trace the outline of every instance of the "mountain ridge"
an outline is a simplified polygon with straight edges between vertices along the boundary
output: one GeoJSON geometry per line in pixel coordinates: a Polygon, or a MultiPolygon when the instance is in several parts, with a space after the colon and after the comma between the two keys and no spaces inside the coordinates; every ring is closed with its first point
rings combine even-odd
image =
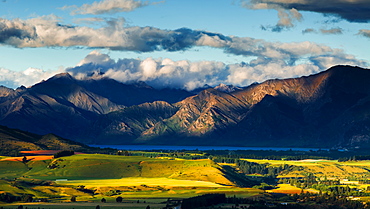
{"type": "Polygon", "coordinates": [[[0,155],[17,155],[18,151],[37,150],[65,150],[82,151],[86,152],[87,151],[96,150],[95,148],[91,148],[81,143],[76,142],[57,136],[53,134],[40,135],[16,129],[11,129],[7,127],[0,125],[0,148],[1,146],[0,155]]]}
{"type": "Polygon", "coordinates": [[[85,143],[108,144],[155,144],[178,145],[210,145],[256,146],[321,147],[343,147],[370,146],[370,85],[367,81],[370,77],[370,70],[349,66],[335,66],[327,70],[314,75],[285,79],[274,79],[241,88],[222,84],[214,88],[206,86],[196,94],[182,90],[165,89],[158,90],[144,84],[123,84],[108,78],[100,79],[78,80],[69,75],[61,74],[26,89],[12,90],[2,87],[0,91],[0,124],[39,133],[50,132],[85,143]]]}

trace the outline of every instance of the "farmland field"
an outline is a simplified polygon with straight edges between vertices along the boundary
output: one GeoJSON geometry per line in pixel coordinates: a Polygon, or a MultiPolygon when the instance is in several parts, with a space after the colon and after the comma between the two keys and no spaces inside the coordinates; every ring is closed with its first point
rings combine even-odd
{"type": "Polygon", "coordinates": [[[309,173],[313,173],[316,177],[321,178],[325,177],[332,179],[344,179],[356,177],[360,178],[361,177],[365,178],[370,177],[370,172],[369,174],[370,166],[370,161],[358,161],[338,162],[338,160],[302,160],[296,161],[274,160],[264,160],[248,159],[244,159],[244,160],[261,164],[267,163],[272,166],[289,165],[298,166],[302,168],[301,170],[297,170],[285,173],[278,177],[300,177],[304,176],[309,173]]]}
{"type": "MultiPolygon", "coordinates": [[[[113,204],[118,196],[131,199],[148,199],[153,198],[165,200],[169,198],[187,198],[209,193],[223,193],[243,197],[247,197],[260,194],[261,190],[249,188],[240,188],[226,176],[231,175],[222,166],[208,159],[191,160],[163,157],[152,158],[141,156],[126,156],[95,154],[79,154],[71,156],[53,159],[52,156],[27,156],[28,162],[22,162],[22,157],[14,158],[4,158],[0,163],[0,184],[0,190],[12,195],[30,194],[35,198],[46,198],[55,203],[62,202],[72,204],[70,200],[74,195],[77,201],[99,203],[103,197],[113,204]]],[[[134,208],[138,205],[131,205],[130,208],[134,208]]]]}
{"type": "Polygon", "coordinates": [[[166,178],[143,178],[141,177],[133,178],[129,178],[115,179],[107,179],[81,180],[61,181],[57,184],[64,185],[74,185],[72,186],[84,185],[87,187],[99,187],[103,185],[107,187],[128,186],[144,185],[154,187],[152,186],[173,187],[226,187],[221,185],[210,182],[203,181],[183,180],[172,179],[166,178]]]}
{"type": "MultiPolygon", "coordinates": [[[[102,204],[101,200],[106,199],[105,207],[116,208],[122,207],[129,208],[144,208],[150,203],[152,208],[163,208],[163,203],[170,198],[184,199],[201,195],[218,193],[237,198],[248,198],[261,197],[271,199],[267,194],[276,194],[287,195],[306,193],[317,194],[324,192],[331,193],[331,187],[348,188],[353,192],[347,194],[359,194],[358,190],[365,191],[360,194],[366,196],[369,188],[370,182],[366,181],[370,176],[370,161],[347,161],[311,159],[301,160],[274,160],[241,158],[233,162],[223,162],[195,153],[187,154],[182,152],[183,156],[200,158],[202,159],[186,159],[176,155],[157,152],[152,153],[138,152],[136,156],[109,155],[103,154],[79,154],[65,157],[55,158],[46,152],[40,152],[38,156],[27,156],[27,162],[21,157],[14,158],[6,157],[0,157],[0,193],[22,198],[28,195],[32,196],[34,200],[46,200],[50,203],[37,203],[37,207],[44,206],[50,208],[67,208],[71,206],[75,208],[94,208],[98,204],[102,204]],[[124,199],[123,203],[115,203],[117,196],[124,199]],[[329,183],[333,186],[323,185],[319,182],[329,183]]],[[[13,205],[0,202],[0,206],[3,205],[11,207],[13,205]]],[[[365,201],[367,197],[360,197],[365,201]]]]}

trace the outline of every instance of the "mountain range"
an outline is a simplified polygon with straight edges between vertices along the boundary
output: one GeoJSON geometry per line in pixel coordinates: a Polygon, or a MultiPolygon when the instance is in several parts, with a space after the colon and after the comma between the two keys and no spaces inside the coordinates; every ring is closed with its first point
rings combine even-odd
{"type": "Polygon", "coordinates": [[[14,90],[6,87],[0,87],[0,124],[6,126],[40,134],[53,133],[82,143],[111,144],[155,144],[178,145],[214,145],[288,147],[320,147],[324,148],[341,147],[370,147],[370,70],[349,66],[336,66],[317,74],[298,78],[270,80],[243,88],[221,84],[216,87],[206,87],[192,92],[176,89],[155,89],[143,83],[124,84],[112,79],[102,77],[79,80],[66,73],[57,75],[47,80],[27,88],[23,87],[14,90]]]}

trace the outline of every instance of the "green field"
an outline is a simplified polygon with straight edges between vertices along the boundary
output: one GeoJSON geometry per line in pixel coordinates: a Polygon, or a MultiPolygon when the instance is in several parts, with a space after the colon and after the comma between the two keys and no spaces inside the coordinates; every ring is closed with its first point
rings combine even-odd
{"type": "Polygon", "coordinates": [[[26,207],[31,209],[34,208],[56,209],[95,209],[97,205],[99,205],[101,209],[115,208],[120,209],[124,208],[137,209],[144,209],[149,205],[151,209],[162,209],[167,204],[161,203],[146,202],[144,203],[136,203],[134,200],[133,203],[128,202],[120,203],[103,203],[99,202],[93,203],[89,202],[75,203],[59,203],[45,204],[35,203],[37,204],[30,203],[14,204],[10,204],[4,205],[4,209],[17,209],[19,205],[21,205],[25,208],[26,207]]]}
{"type": "MultiPolygon", "coordinates": [[[[360,180],[366,180],[370,178],[370,161],[353,161],[339,162],[335,160],[301,160],[297,161],[273,160],[241,159],[243,162],[247,161],[255,166],[260,165],[266,169],[273,168],[285,168],[276,173],[275,184],[271,179],[270,174],[254,172],[245,173],[236,163],[217,163],[210,159],[189,160],[172,157],[160,156],[160,153],[155,153],[159,157],[129,156],[94,154],[82,154],[54,159],[34,160],[25,163],[18,159],[11,161],[1,157],[0,166],[0,197],[5,194],[22,198],[30,194],[34,200],[48,201],[50,203],[38,203],[36,207],[44,206],[48,208],[94,208],[98,204],[107,208],[144,208],[150,203],[152,208],[163,208],[163,202],[170,198],[182,199],[212,193],[221,193],[231,197],[246,197],[259,196],[270,193],[297,194],[304,192],[319,193],[316,187],[303,187],[286,183],[292,178],[303,183],[306,176],[313,175],[316,180],[325,179],[340,182],[339,188],[348,186],[362,190],[368,190],[369,184],[359,184],[360,180]],[[115,203],[116,197],[124,197],[123,203],[115,203]],[[271,189],[261,189],[262,184],[274,187],[271,189]],[[71,197],[76,197],[76,202],[71,202],[71,197]],[[107,203],[101,203],[102,198],[106,199],[107,203]]],[[[13,204],[0,203],[0,206],[15,207],[21,203],[13,204]]],[[[329,186],[319,187],[329,191],[329,186]]]]}
{"type": "Polygon", "coordinates": [[[272,166],[291,165],[300,167],[302,169],[293,170],[295,171],[286,172],[278,177],[301,177],[306,176],[310,173],[314,175],[319,178],[339,179],[346,179],[361,178],[365,179],[370,178],[370,161],[355,161],[339,162],[336,160],[305,160],[295,161],[273,160],[265,160],[247,159],[243,159],[251,162],[255,162],[261,164],[269,163],[272,166]]]}
{"type": "MultiPolygon", "coordinates": [[[[91,204],[99,203],[103,197],[113,204],[119,195],[125,199],[150,199],[155,198],[161,201],[171,198],[187,198],[209,193],[222,193],[244,197],[258,195],[262,190],[247,188],[239,188],[237,180],[232,177],[236,174],[231,172],[209,159],[189,160],[161,157],[153,158],[138,156],[127,156],[92,154],[82,154],[47,160],[30,161],[26,163],[19,161],[0,161],[0,192],[18,196],[29,194],[35,199],[45,198],[54,203],[72,204],[70,200],[72,196],[76,196],[77,202],[92,202],[91,204]]],[[[128,208],[136,208],[134,204],[128,208]]],[[[79,208],[77,204],[75,208],[79,208]]]]}
{"type": "Polygon", "coordinates": [[[138,177],[136,178],[132,177],[127,178],[115,179],[84,180],[80,180],[62,181],[58,182],[59,185],[69,185],[73,186],[84,185],[87,187],[98,187],[102,185],[109,187],[130,186],[145,185],[149,187],[155,187],[157,186],[169,188],[174,187],[225,187],[225,186],[218,184],[210,182],[203,181],[185,180],[181,180],[166,178],[148,178],[138,177]]]}

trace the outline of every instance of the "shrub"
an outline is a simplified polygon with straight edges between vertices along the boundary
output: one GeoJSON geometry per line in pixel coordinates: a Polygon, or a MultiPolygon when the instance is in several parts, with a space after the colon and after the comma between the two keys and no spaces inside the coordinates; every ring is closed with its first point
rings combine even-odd
{"type": "Polygon", "coordinates": [[[121,193],[120,190],[109,190],[109,191],[104,193],[104,195],[109,196],[119,195],[121,193]]]}
{"type": "Polygon", "coordinates": [[[58,152],[54,154],[54,158],[56,158],[68,156],[74,155],[74,151],[70,150],[64,150],[59,152],[58,152]]]}
{"type": "Polygon", "coordinates": [[[33,195],[29,194],[24,194],[23,196],[22,194],[21,200],[24,202],[32,202],[33,200],[33,195]]]}
{"type": "Polygon", "coordinates": [[[119,197],[116,198],[116,202],[121,203],[123,200],[123,198],[119,196],[119,197]]]}

